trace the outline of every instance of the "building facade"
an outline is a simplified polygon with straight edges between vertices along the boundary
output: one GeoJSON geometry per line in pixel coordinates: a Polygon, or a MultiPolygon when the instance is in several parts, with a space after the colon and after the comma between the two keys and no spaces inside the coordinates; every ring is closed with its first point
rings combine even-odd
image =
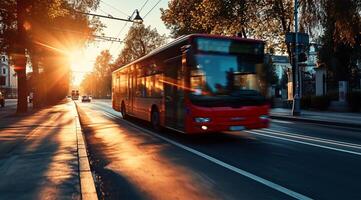
{"type": "Polygon", "coordinates": [[[0,90],[4,93],[6,98],[17,98],[17,76],[13,66],[11,65],[10,64],[8,56],[4,55],[0,55],[0,90]]]}

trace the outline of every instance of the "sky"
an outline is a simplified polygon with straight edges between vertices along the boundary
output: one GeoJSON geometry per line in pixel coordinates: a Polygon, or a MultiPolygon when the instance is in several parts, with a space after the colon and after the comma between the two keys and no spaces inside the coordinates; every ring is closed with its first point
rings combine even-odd
{"type": "MultiPolygon", "coordinates": [[[[160,8],[167,8],[169,0],[162,0],[158,3],[159,0],[100,0],[99,8],[95,11],[90,12],[102,15],[110,15],[119,18],[128,18],[137,8],[140,12],[140,15],[144,20],[143,24],[146,26],[150,25],[152,28],[156,28],[160,34],[164,34],[168,36],[171,33],[166,28],[162,20],[160,19],[161,15],[160,8]],[[154,10],[150,10],[154,7],[154,10]]],[[[84,49],[80,49],[74,56],[74,60],[72,62],[73,84],[78,85],[80,84],[85,74],[92,71],[95,60],[102,50],[106,50],[108,49],[115,60],[122,48],[122,44],[117,42],[110,42],[101,40],[88,44],[84,49]]],[[[100,18],[101,22],[107,27],[102,32],[105,36],[118,38],[123,40],[128,31],[131,24],[130,22],[126,22],[104,18],[100,18]]]]}

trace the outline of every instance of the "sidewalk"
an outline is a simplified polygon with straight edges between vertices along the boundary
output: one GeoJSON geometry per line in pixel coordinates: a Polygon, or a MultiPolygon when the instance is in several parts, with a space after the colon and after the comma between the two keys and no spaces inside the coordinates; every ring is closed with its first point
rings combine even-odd
{"type": "MultiPolygon", "coordinates": [[[[84,191],[91,191],[95,194],[94,182],[89,178],[90,170],[87,164],[84,168],[84,158],[87,159],[80,127],[75,106],[73,102],[63,102],[58,105],[48,108],[30,112],[26,114],[19,115],[11,114],[0,116],[0,199],[80,199],[84,196],[84,191]],[[86,176],[84,180],[84,171],[87,172],[86,176]]],[[[85,194],[88,198],[95,196],[85,194]]]]}
{"type": "Polygon", "coordinates": [[[301,121],[314,123],[318,123],[327,125],[331,125],[344,126],[355,128],[361,128],[361,113],[350,113],[340,112],[318,111],[312,111],[302,110],[300,116],[292,116],[292,110],[290,109],[278,108],[273,108],[270,112],[271,118],[276,119],[290,120],[297,121],[301,121]]]}

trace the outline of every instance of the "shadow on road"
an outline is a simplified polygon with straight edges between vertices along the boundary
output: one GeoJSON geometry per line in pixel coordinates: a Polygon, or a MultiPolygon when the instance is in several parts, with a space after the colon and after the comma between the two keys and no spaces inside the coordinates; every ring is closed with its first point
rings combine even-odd
{"type": "Polygon", "coordinates": [[[96,188],[98,197],[101,199],[108,199],[112,200],[123,199],[144,199],[144,197],[140,196],[141,192],[136,189],[126,178],[115,172],[111,170],[106,167],[111,161],[111,160],[104,150],[106,147],[106,143],[102,139],[95,136],[95,131],[93,127],[88,125],[93,125],[88,115],[81,109],[77,106],[80,121],[87,145],[91,169],[95,175],[96,188]]]}
{"type": "Polygon", "coordinates": [[[73,173],[78,171],[77,152],[75,147],[76,137],[73,131],[67,129],[74,123],[69,112],[59,108],[39,109],[35,112],[5,118],[12,123],[8,124],[6,130],[3,119],[1,122],[3,130],[0,138],[6,140],[1,143],[1,147],[10,139],[3,137],[5,135],[12,136],[12,144],[8,148],[0,148],[0,181],[0,199],[43,199],[47,198],[54,199],[61,199],[66,198],[77,199],[80,191],[78,176],[73,173]],[[23,134],[22,137],[15,138],[19,130],[23,134]],[[40,116],[34,116],[35,113],[40,116]],[[30,126],[26,124],[31,122],[30,126]]]}

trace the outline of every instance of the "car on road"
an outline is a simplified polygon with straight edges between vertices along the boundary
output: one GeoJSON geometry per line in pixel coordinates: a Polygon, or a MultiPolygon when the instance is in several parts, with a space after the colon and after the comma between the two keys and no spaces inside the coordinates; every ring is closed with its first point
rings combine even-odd
{"type": "Polygon", "coordinates": [[[83,95],[85,96],[82,96],[82,100],[80,101],[85,102],[91,102],[91,97],[87,95],[83,95]]]}
{"type": "Polygon", "coordinates": [[[1,91],[0,93],[0,103],[1,107],[4,107],[5,105],[5,98],[3,93],[1,91]]]}

